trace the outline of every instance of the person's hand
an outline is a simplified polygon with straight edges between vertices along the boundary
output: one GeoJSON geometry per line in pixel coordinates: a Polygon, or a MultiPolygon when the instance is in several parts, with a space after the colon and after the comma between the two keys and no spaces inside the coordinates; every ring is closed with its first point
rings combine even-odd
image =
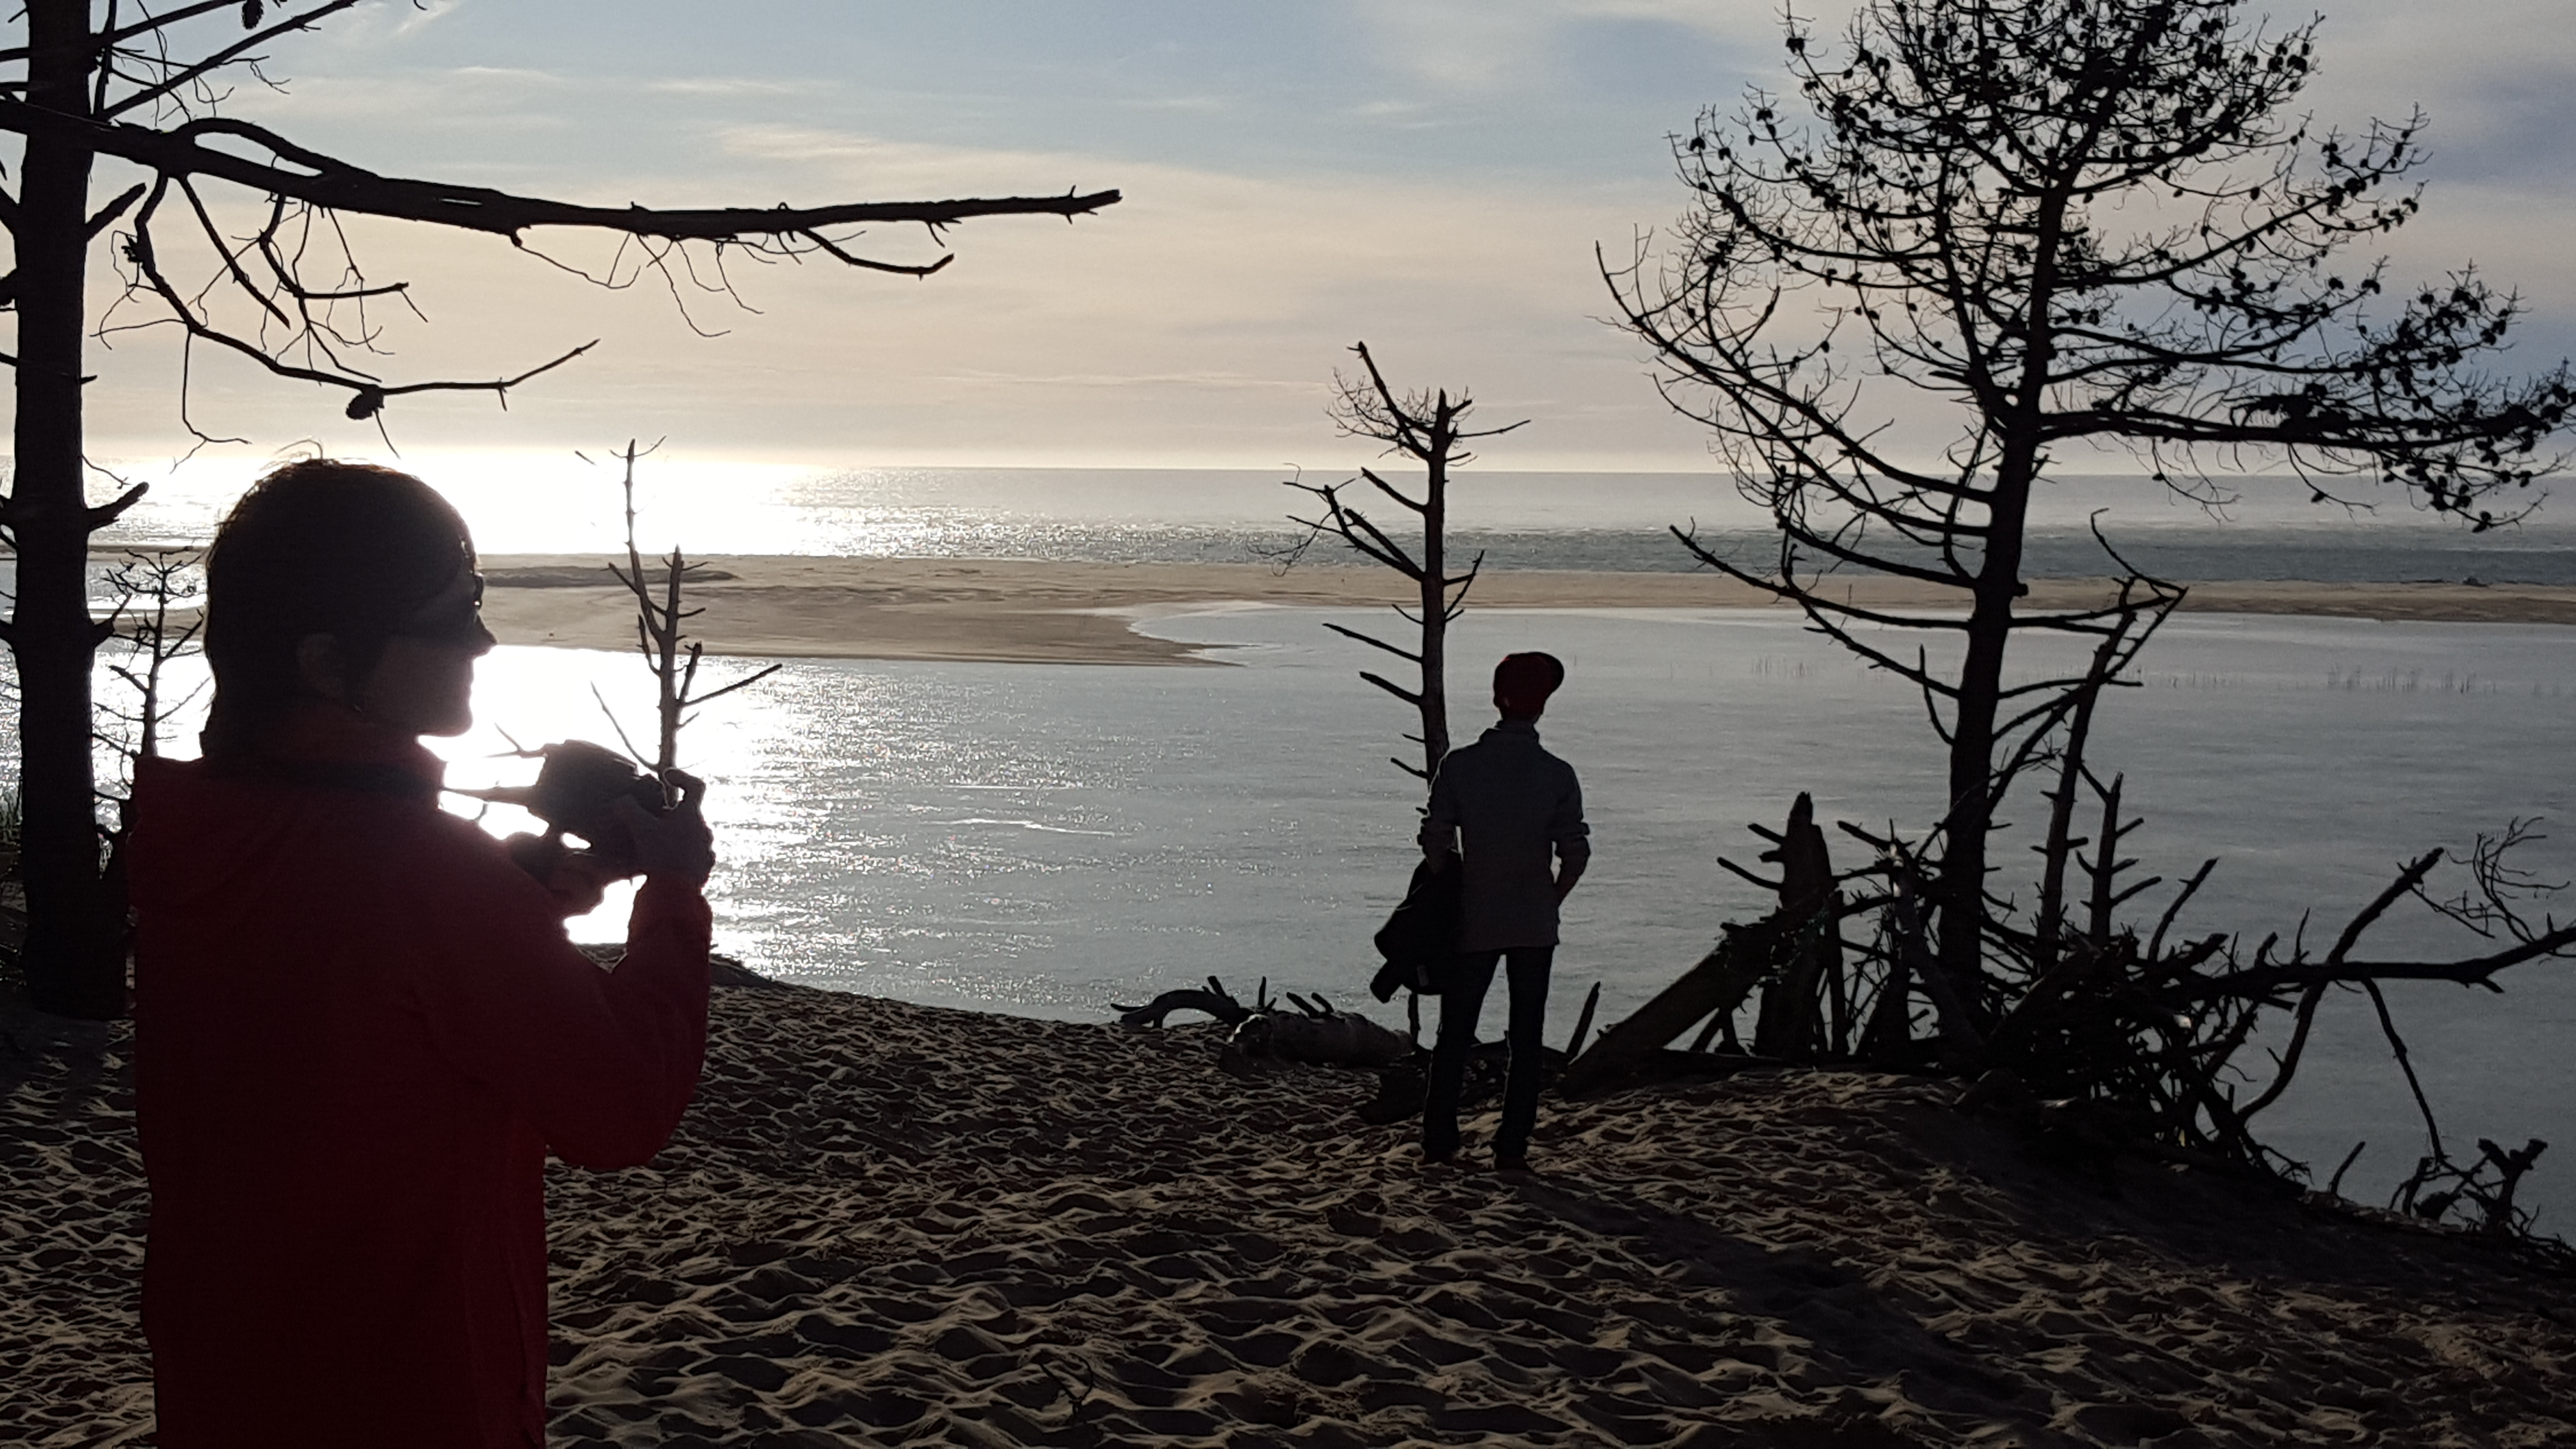
{"type": "Polygon", "coordinates": [[[524,872],[541,883],[546,882],[560,861],[570,851],[558,837],[523,832],[508,836],[503,843],[504,851],[524,872]]]}
{"type": "Polygon", "coordinates": [[[559,916],[566,919],[589,914],[603,902],[607,886],[633,873],[596,852],[571,850],[559,837],[521,833],[506,838],[504,848],[513,861],[547,891],[559,916]]]}
{"type": "Polygon", "coordinates": [[[566,919],[587,915],[598,908],[604,900],[607,886],[625,878],[630,872],[590,851],[564,851],[542,881],[555,903],[557,911],[566,919]]]}
{"type": "Polygon", "coordinates": [[[619,798],[612,807],[619,822],[626,827],[633,845],[633,864],[649,880],[669,880],[695,887],[703,885],[713,866],[712,834],[702,816],[703,782],[684,772],[671,769],[664,779],[681,793],[676,806],[659,817],[648,813],[629,799],[619,798]]]}

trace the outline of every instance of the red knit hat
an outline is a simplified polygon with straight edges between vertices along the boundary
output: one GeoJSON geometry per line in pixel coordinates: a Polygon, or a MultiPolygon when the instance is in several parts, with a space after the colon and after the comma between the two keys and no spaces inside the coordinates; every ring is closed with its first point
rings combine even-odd
{"type": "Polygon", "coordinates": [[[1542,712],[1549,697],[1562,683],[1565,677],[1564,665],[1552,655],[1534,651],[1509,654],[1497,665],[1494,676],[1494,691],[1497,703],[1505,714],[1535,716],[1542,712]]]}

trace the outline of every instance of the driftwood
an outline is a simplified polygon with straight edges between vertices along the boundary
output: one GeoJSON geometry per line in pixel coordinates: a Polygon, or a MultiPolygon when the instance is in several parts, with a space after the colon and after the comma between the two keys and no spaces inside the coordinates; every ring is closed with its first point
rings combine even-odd
{"type": "Polygon", "coordinates": [[[1582,1096],[1625,1080],[1634,1068],[1710,1013],[1731,1014],[1773,966],[1777,931],[1766,922],[1747,927],[1733,927],[1702,960],[1633,1015],[1612,1027],[1568,1066],[1558,1085],[1564,1096],[1582,1096]]]}
{"type": "Polygon", "coordinates": [[[1576,1025],[1569,1037],[1564,1055],[1570,1060],[1578,1058],[1582,1053],[1596,1014],[1602,987],[1597,980],[1590,989],[1580,1010],[1576,1025]]]}
{"type": "Polygon", "coordinates": [[[1242,1074],[1274,1063],[1380,1068],[1400,1060],[1416,1049],[1413,1040],[1362,1016],[1338,1010],[1319,993],[1311,997],[1285,992],[1278,1007],[1269,998],[1266,977],[1257,986],[1255,1002],[1247,1006],[1211,975],[1204,990],[1193,988],[1165,991],[1144,1006],[1114,1006],[1122,1025],[1140,1029],[1160,1027],[1173,1011],[1198,1011],[1232,1028],[1220,1053],[1220,1066],[1242,1074]]]}
{"type": "MultiPolygon", "coordinates": [[[[1810,931],[1776,981],[1763,990],[1752,1046],[1757,1054],[1803,1060],[1823,1050],[1841,1053],[1848,1029],[1841,943],[1837,930],[1810,931]]],[[[1776,888],[1784,918],[1810,921],[1823,911],[1838,914],[1841,904],[1825,836],[1815,822],[1811,796],[1802,791],[1794,803],[1784,830],[1776,833],[1755,825],[1752,830],[1775,845],[1760,858],[1781,865],[1782,878],[1776,888]]]]}
{"type": "MultiPolygon", "coordinates": [[[[2325,997],[2340,990],[2366,999],[2423,1119],[2427,1150],[2389,1203],[2395,1213],[2512,1239],[2522,1248],[2576,1265],[2576,1250],[2534,1239],[2517,1191],[2547,1146],[2536,1139],[2513,1151],[2481,1137],[2474,1160],[2452,1157],[2380,983],[2432,979],[2498,991],[2502,971],[2530,961],[2576,959],[2576,924],[2525,914],[2524,901],[2560,889],[2508,864],[2510,851],[2538,835],[2519,820],[2460,855],[2435,849],[2405,863],[2318,955],[2299,934],[2266,937],[2249,952],[2225,932],[2185,939],[2171,929],[2217,863],[2187,875],[2148,929],[2118,922],[2117,912],[2160,880],[2127,881],[2137,861],[2120,853],[2138,821],[2123,817],[2121,780],[2096,778],[2078,757],[2064,760],[2040,909],[2025,927],[1999,910],[1985,930],[1986,969],[1972,978],[1951,975],[1927,935],[1937,875],[1924,845],[1842,823],[1842,831],[1873,846],[1878,859],[1854,871],[1832,872],[1805,795],[1781,831],[1754,827],[1783,871],[1776,881],[1726,861],[1727,868],[1780,894],[1780,907],[1754,923],[1727,927],[1719,946],[1645,1006],[1584,1049],[1579,1035],[1559,1089],[1572,1096],[1663,1078],[1821,1061],[1974,1080],[1957,1105],[2013,1124],[2041,1156],[2111,1186],[2120,1156],[2219,1171],[2294,1190],[2309,1170],[2261,1143],[2250,1123],[2289,1090],[2325,997]],[[2410,896],[2489,943],[2482,953],[2448,960],[2366,960],[2358,947],[2391,908],[2410,896]],[[2264,1020],[2291,1026],[2267,1074],[2237,1061],[2264,1020]],[[2468,870],[2468,889],[2437,897],[2429,881],[2446,859],[2468,870]],[[2071,802],[2081,788],[2101,810],[2090,837],[2074,835],[2071,802]],[[1758,989],[1753,1052],[1736,1045],[1734,1015],[1758,989]],[[1876,940],[1844,941],[1840,921],[1874,912],[1876,940]],[[1670,1045],[1703,1017],[1707,1024],[1685,1052],[1670,1045]],[[2083,888],[2080,894],[2057,883],[2080,873],[2083,888]]],[[[2326,1189],[2338,1193],[2358,1146],[2326,1189]]]]}
{"type": "MultiPolygon", "coordinates": [[[[1573,1058],[1558,1087],[1565,1096],[1582,1096],[1625,1083],[1699,1073],[1722,1075],[1750,1067],[1845,1056],[1859,1013],[1839,928],[1841,917],[1874,902],[1846,899],[1808,793],[1798,795],[1783,830],[1750,827],[1775,847],[1761,857],[1783,870],[1776,882],[1721,857],[1721,866],[1776,893],[1780,906],[1752,925],[1726,924],[1716,948],[1637,1012],[1607,1030],[1586,1051],[1581,1026],[1567,1049],[1573,1058]],[[1733,1016],[1759,986],[1762,993],[1750,1052],[1736,1038],[1733,1016]],[[1705,1027],[1686,1052],[1666,1051],[1684,1032],[1705,1020],[1705,1027]]],[[[1907,1037],[1901,1013],[1889,1024],[1884,991],[1869,1035],[1902,1044],[1907,1037]]],[[[1585,1007],[1583,1026],[1588,1026],[1599,989],[1585,1007]]]]}
{"type": "Polygon", "coordinates": [[[1256,1011],[1267,1011],[1268,1005],[1266,977],[1261,980],[1254,1005],[1247,1006],[1229,992],[1217,977],[1209,976],[1205,990],[1187,988],[1165,991],[1145,1005],[1132,1007],[1112,1004],[1121,1024],[1133,1028],[1161,1028],[1170,1012],[1184,1010],[1201,1012],[1230,1027],[1239,1025],[1256,1011]]]}
{"type": "Polygon", "coordinates": [[[1417,1049],[1410,1039],[1357,1014],[1328,1010],[1321,1013],[1260,1012],[1246,1017],[1229,1036],[1219,1062],[1230,1070],[1250,1070],[1264,1063],[1380,1068],[1409,1056],[1417,1049]]]}

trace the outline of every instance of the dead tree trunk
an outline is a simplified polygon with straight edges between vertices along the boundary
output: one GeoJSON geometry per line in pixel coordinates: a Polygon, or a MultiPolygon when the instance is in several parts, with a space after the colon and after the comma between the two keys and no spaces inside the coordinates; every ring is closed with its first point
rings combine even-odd
{"type": "MultiPolygon", "coordinates": [[[[105,634],[88,616],[88,537],[131,501],[93,511],[85,499],[81,394],[86,257],[91,231],[86,208],[93,153],[72,141],[32,135],[27,138],[17,205],[7,217],[16,252],[16,275],[7,282],[18,311],[13,476],[4,518],[17,559],[16,600],[5,634],[17,663],[20,717],[23,867],[29,925],[22,965],[37,1007],[88,1019],[120,1015],[125,1007],[123,903],[108,897],[92,771],[92,657],[105,634]]],[[[90,115],[91,36],[87,0],[28,0],[27,103],[74,117],[90,115]]]]}
{"type": "Polygon", "coordinates": [[[1397,395],[1386,382],[1364,342],[1353,348],[1366,370],[1365,383],[1336,375],[1335,421],[1345,434],[1384,443],[1387,452],[1411,459],[1425,470],[1422,496],[1411,497],[1366,466],[1358,479],[1335,485],[1288,484],[1321,501],[1317,518],[1290,518],[1308,532],[1285,556],[1292,565],[1316,539],[1328,534],[1364,556],[1403,575],[1414,584],[1415,605],[1396,611],[1417,626],[1417,646],[1410,650],[1363,632],[1328,623],[1325,628],[1413,663],[1418,671],[1411,690],[1369,670],[1360,677],[1416,709],[1421,733],[1407,738],[1422,745],[1423,763],[1418,767],[1396,757],[1391,763],[1427,782],[1451,747],[1445,685],[1446,626],[1459,615],[1482,562],[1481,552],[1462,574],[1448,575],[1445,531],[1451,470],[1474,460],[1464,443],[1513,431],[1523,422],[1483,431],[1464,427],[1473,399],[1444,390],[1397,395]],[[1418,552],[1408,549],[1342,495],[1360,479],[1419,519],[1425,533],[1418,552]]]}

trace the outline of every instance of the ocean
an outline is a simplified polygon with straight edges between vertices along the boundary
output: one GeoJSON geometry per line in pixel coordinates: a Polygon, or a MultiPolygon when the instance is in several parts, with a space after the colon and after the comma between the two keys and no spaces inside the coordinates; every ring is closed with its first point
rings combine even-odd
{"type": "MultiPolygon", "coordinates": [[[[1280,470],[1100,469],[808,469],[646,459],[640,466],[641,545],[650,552],[682,543],[693,554],[774,554],[1192,562],[1258,562],[1299,538],[1289,514],[1311,515],[1311,498],[1282,485],[1290,477],[1335,484],[1345,476],[1280,470]]],[[[2226,507],[2207,509],[2142,479],[2073,474],[2048,483],[2035,500],[2027,560],[2034,577],[2082,577],[2108,572],[2094,523],[2139,567],[2173,579],[2576,583],[2576,521],[2541,512],[2525,525],[2476,534],[2368,487],[2354,491],[2352,507],[2312,502],[2308,488],[2285,478],[2240,481],[2226,507]]],[[[1464,473],[1453,483],[1450,537],[1458,558],[1482,551],[1493,568],[1687,572],[1700,566],[1668,532],[1679,525],[1725,556],[1761,560],[1772,550],[1765,517],[1715,474],[1464,473]]],[[[443,457],[419,460],[418,471],[459,503],[485,553],[608,552],[622,548],[616,471],[574,459],[443,457]]],[[[148,468],[119,467],[118,477],[154,482],[154,490],[101,543],[203,540],[251,474],[246,465],[207,462],[155,481],[148,468]]],[[[1374,520],[1403,535],[1401,509],[1371,508],[1374,520]]],[[[1372,499],[1364,484],[1348,496],[1365,507],[1372,499]]],[[[95,486],[103,499],[117,491],[104,476],[95,486]]]]}
{"type": "MultiPolygon", "coordinates": [[[[1245,994],[1261,980],[1402,1020],[1365,999],[1370,934],[1404,884],[1419,787],[1386,760],[1405,749],[1403,711],[1355,677],[1365,651],[1320,627],[1362,613],[1218,607],[1142,626],[1204,649],[1212,669],[804,660],[712,708],[685,740],[692,766],[709,778],[723,864],[712,887],[722,948],[787,979],[932,1003],[1083,1020],[1214,973],[1245,994]]],[[[2126,773],[2143,871],[2175,882],[2212,855],[2222,862],[2176,929],[2326,938],[2410,856],[2536,816],[2545,835],[2571,820],[2563,748],[2576,721],[2576,629],[2188,615],[2171,622],[2097,726],[2096,764],[2126,773]]],[[[1455,639],[1460,659],[1547,647],[1573,671],[1543,728],[1583,775],[1600,855],[1568,909],[1550,1030],[1561,1035],[1593,981],[1615,1021],[1766,903],[1715,862],[1759,855],[1747,822],[1776,824],[1802,789],[1825,818],[1920,829],[1938,809],[1939,760],[1913,695],[1772,613],[1725,611],[1469,611],[1455,639]]],[[[1235,561],[1288,538],[1259,513],[1293,499],[1273,475],[911,472],[896,479],[754,472],[728,488],[647,487],[645,546],[683,540],[695,551],[1235,561]]],[[[2222,521],[2108,479],[2070,487],[2067,509],[2131,509],[2123,551],[2180,577],[2576,582],[2562,538],[2535,527],[2477,539],[2412,515],[2314,520],[2276,499],[2251,499],[2222,521]]],[[[2435,985],[2392,989],[2390,999],[2456,1154],[2480,1137],[2576,1143],[2576,979],[2545,963],[2508,972],[2505,997],[2435,985]]],[[[1496,525],[1476,533],[1495,567],[1682,567],[1653,522],[1681,510],[1752,546],[1760,537],[1706,479],[1512,474],[1488,487],[1496,525]]],[[[2296,1088],[2261,1122],[2266,1139],[2325,1171],[2365,1140],[2347,1189],[2383,1194],[2420,1152],[2423,1131],[2366,1001],[2330,1000],[2296,1088]]],[[[646,677],[628,655],[504,648],[481,667],[477,732],[447,747],[460,783],[508,775],[507,739],[609,738],[592,688],[637,721],[646,677]]],[[[601,495],[504,488],[449,480],[489,553],[604,548],[601,495]]],[[[223,496],[172,488],[123,528],[135,540],[202,538],[223,496]]],[[[2374,932],[2367,955],[2464,954],[2479,945],[2413,907],[2374,932]]],[[[2546,1156],[2525,1191],[2562,1228],[2569,1164],[2546,1156]]],[[[2576,879],[2576,828],[2527,856],[2543,879],[2576,879]]],[[[2060,508],[2042,531],[2074,574],[2090,541],[2060,508]]],[[[2040,812],[2026,793],[1999,861],[2005,891],[2040,812]]],[[[615,935],[615,903],[580,933],[615,935]]],[[[2168,883],[2138,902],[2150,918],[2171,895],[2168,883]]]]}

